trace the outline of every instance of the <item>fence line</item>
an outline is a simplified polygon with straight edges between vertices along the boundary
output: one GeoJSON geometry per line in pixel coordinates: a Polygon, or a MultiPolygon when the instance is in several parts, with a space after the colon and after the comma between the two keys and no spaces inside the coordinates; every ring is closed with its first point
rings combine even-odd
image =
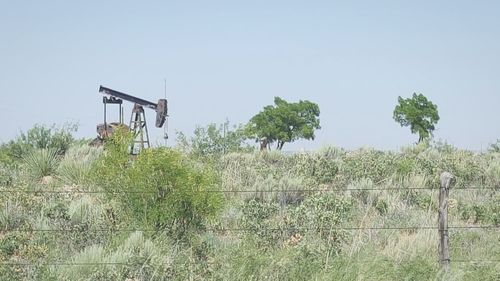
{"type": "MultiPolygon", "coordinates": [[[[264,231],[275,232],[321,230],[330,231],[334,230],[347,231],[410,230],[441,230],[440,226],[417,226],[395,227],[344,227],[340,226],[322,227],[309,227],[293,226],[295,227],[271,228],[238,228],[210,227],[202,230],[216,232],[237,232],[264,231]]],[[[421,190],[438,191],[441,189],[438,186],[434,187],[404,187],[370,188],[334,189],[301,189],[279,190],[201,190],[196,192],[233,194],[242,193],[277,193],[320,192],[347,192],[370,191],[408,191],[421,190]]],[[[158,191],[102,191],[80,190],[23,190],[6,189],[0,190],[0,194],[141,194],[158,194],[158,191]]],[[[106,229],[10,229],[0,230],[0,233],[9,232],[37,232],[56,233],[79,232],[143,232],[160,233],[166,231],[157,229],[143,229],[127,228],[119,229],[108,228],[106,229]]],[[[115,262],[89,263],[72,263],[58,262],[30,263],[0,262],[0,266],[131,266],[142,265],[145,263],[119,263],[115,262]]],[[[447,226],[446,229],[454,230],[487,229],[499,229],[500,225],[479,225],[457,226],[447,226]]],[[[469,187],[453,189],[453,192],[460,191],[477,191],[481,190],[498,192],[500,190],[500,186],[471,186],[469,187]]],[[[467,263],[500,263],[500,260],[496,259],[469,260],[448,258],[446,262],[467,263]]],[[[365,261],[369,263],[374,261],[365,261]]]]}
{"type": "Polygon", "coordinates": [[[493,260],[488,260],[484,259],[480,260],[465,260],[461,259],[455,260],[457,259],[451,259],[451,262],[464,263],[474,263],[487,262],[496,263],[500,263],[500,260],[497,259],[493,260]]]}
{"type": "Polygon", "coordinates": [[[114,263],[110,262],[98,263],[56,263],[58,262],[50,263],[19,263],[1,262],[0,265],[5,266],[92,266],[111,265],[115,265],[132,266],[141,265],[144,263],[114,263]]]}
{"type": "MultiPolygon", "coordinates": [[[[303,230],[342,230],[351,231],[374,230],[438,230],[439,226],[419,226],[397,227],[344,227],[340,226],[324,227],[315,227],[293,226],[295,227],[271,228],[216,228],[206,228],[202,230],[217,232],[228,232],[232,231],[236,232],[253,231],[291,231],[300,229],[303,230]]],[[[105,229],[33,229],[12,229],[0,230],[0,233],[5,232],[137,232],[155,232],[160,233],[166,231],[159,229],[118,229],[109,228],[105,229]]],[[[473,226],[449,226],[448,229],[499,229],[500,225],[475,225],[473,226]]]]}
{"type": "MultiPolygon", "coordinates": [[[[251,190],[199,190],[196,192],[213,193],[253,193],[257,192],[262,193],[271,193],[280,192],[284,193],[307,192],[335,192],[368,191],[402,191],[425,190],[439,191],[439,187],[428,187],[414,188],[411,187],[407,188],[363,188],[341,189],[300,189],[278,190],[257,190],[259,189],[251,190]]],[[[72,194],[70,193],[79,194],[158,194],[158,191],[96,191],[74,190],[11,190],[0,190],[0,193],[14,193],[37,194],[72,194]]],[[[486,190],[489,191],[500,191],[500,187],[476,187],[472,188],[464,188],[454,189],[454,191],[486,190]]]]}
{"type": "MultiPolygon", "coordinates": [[[[146,263],[115,263],[111,262],[93,263],[61,263],[57,262],[31,263],[24,263],[0,262],[0,266],[8,266],[12,267],[17,266],[28,266],[26,267],[33,266],[134,266],[143,265],[146,263]]],[[[459,260],[451,259],[450,261],[454,263],[500,263],[500,260],[495,259],[489,260],[485,259],[479,260],[459,260]]],[[[373,263],[373,260],[358,260],[355,262],[368,263],[373,263]]],[[[211,262],[207,262],[207,264],[215,264],[211,262]]]]}

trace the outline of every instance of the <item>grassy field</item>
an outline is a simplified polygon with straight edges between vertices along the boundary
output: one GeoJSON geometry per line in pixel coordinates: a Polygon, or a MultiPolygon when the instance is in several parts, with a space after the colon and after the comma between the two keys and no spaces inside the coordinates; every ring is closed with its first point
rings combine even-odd
{"type": "Polygon", "coordinates": [[[460,150],[444,144],[421,144],[393,152],[364,149],[348,151],[335,147],[326,147],[314,152],[285,155],[279,152],[238,152],[205,156],[179,149],[155,148],[144,150],[133,162],[127,154],[125,140],[118,137],[108,142],[105,148],[95,148],[56,131],[43,145],[20,139],[1,145],[0,151],[0,280],[483,280],[500,280],[500,152],[476,153],[460,150]],[[456,181],[450,193],[450,227],[495,226],[491,228],[450,228],[451,267],[449,273],[441,270],[438,261],[437,203],[440,174],[443,170],[455,174],[456,181]]]}

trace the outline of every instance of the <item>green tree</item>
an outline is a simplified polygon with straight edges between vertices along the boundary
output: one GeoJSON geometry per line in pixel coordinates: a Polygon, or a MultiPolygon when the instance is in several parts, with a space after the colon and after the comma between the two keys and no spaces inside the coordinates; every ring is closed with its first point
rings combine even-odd
{"type": "Polygon", "coordinates": [[[398,104],[395,108],[393,114],[393,119],[403,127],[410,127],[412,134],[419,134],[419,143],[431,136],[435,129],[435,125],[439,120],[440,118],[438,114],[437,106],[430,101],[423,95],[414,93],[412,98],[403,99],[402,97],[398,97],[398,104]]]}
{"type": "Polygon", "coordinates": [[[261,149],[269,148],[272,143],[277,142],[277,150],[281,150],[286,142],[292,142],[299,139],[305,139],[309,140],[315,138],[315,130],[321,128],[319,118],[320,110],[318,105],[309,101],[300,101],[297,103],[290,103],[278,97],[274,98],[274,105],[265,106],[263,110],[254,116],[247,125],[246,133],[249,138],[255,138],[261,142],[261,149]]]}

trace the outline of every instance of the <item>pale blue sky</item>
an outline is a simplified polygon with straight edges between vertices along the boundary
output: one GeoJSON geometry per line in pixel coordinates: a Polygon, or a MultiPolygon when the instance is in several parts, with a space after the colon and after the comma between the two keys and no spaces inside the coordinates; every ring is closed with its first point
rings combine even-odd
{"type": "MultiPolygon", "coordinates": [[[[410,97],[413,92],[422,93],[438,105],[441,118],[434,136],[460,147],[479,150],[500,137],[499,111],[500,101],[500,1],[192,1],[2,1],[0,5],[0,115],[3,124],[0,140],[6,141],[36,123],[50,124],[76,120],[80,125],[78,136],[94,137],[96,123],[102,122],[102,103],[98,88],[100,84],[154,101],[163,96],[163,78],[167,78],[170,110],[169,131],[173,141],[175,129],[191,133],[197,124],[220,123],[227,118],[233,123],[246,122],[264,106],[272,103],[274,96],[280,96],[290,101],[305,99],[318,103],[321,109],[321,128],[315,141],[286,145],[285,149],[312,149],[328,144],[352,148],[371,146],[383,149],[395,149],[413,142],[418,138],[392,120],[392,114],[398,95],[410,97]]],[[[160,140],[163,131],[154,127],[154,112],[148,111],[152,140],[160,140]]],[[[130,112],[131,104],[126,104],[126,115],[130,112]]]]}

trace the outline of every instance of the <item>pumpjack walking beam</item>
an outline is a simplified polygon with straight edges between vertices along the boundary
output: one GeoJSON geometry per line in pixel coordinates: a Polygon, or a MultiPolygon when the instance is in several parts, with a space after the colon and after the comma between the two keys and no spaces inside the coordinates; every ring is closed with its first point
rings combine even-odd
{"type": "Polygon", "coordinates": [[[137,154],[142,148],[149,147],[150,144],[144,109],[143,107],[147,107],[156,111],[156,121],[155,126],[161,128],[164,124],[168,115],[167,99],[159,99],[157,104],[128,94],[111,89],[100,85],[99,92],[110,97],[103,97],[104,109],[104,126],[107,135],[106,112],[106,104],[111,103],[120,105],[120,123],[123,123],[122,110],[122,100],[125,100],[134,103],[134,107],[132,111],[129,127],[133,133],[135,138],[131,146],[130,154],[137,154]]]}

